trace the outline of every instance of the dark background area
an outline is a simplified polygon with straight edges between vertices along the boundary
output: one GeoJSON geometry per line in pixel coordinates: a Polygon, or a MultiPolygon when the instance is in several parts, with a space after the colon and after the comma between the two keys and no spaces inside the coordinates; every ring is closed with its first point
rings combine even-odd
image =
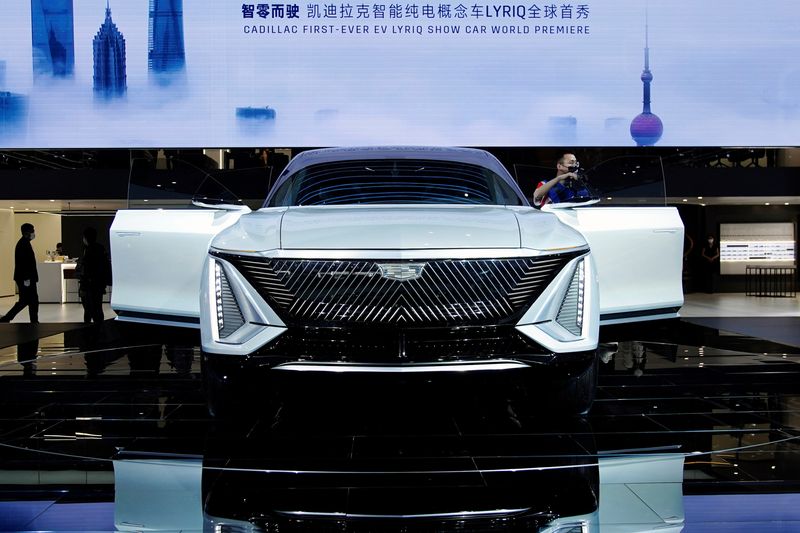
{"type": "Polygon", "coordinates": [[[110,228],[114,218],[113,215],[82,216],[68,215],[61,218],[62,243],[65,250],[70,257],[78,257],[82,254],[83,246],[82,239],[84,229],[88,227],[94,227],[97,232],[97,242],[103,246],[107,251],[110,250],[109,237],[110,228]]]}
{"type": "MultiPolygon", "coordinates": [[[[604,199],[603,204],[663,205],[665,196],[676,205],[684,222],[686,233],[695,243],[687,264],[686,291],[695,290],[699,254],[706,235],[710,233],[718,237],[720,223],[791,222],[797,227],[800,205],[765,205],[759,197],[800,197],[800,167],[780,167],[778,149],[708,147],[702,148],[581,148],[487,147],[506,167],[529,200],[537,183],[554,175],[556,162],[567,149],[576,154],[591,184],[604,199]],[[726,197],[726,205],[715,205],[714,197],[726,197]],[[698,196],[704,197],[708,205],[702,206],[698,196]]],[[[48,150],[0,151],[0,200],[83,199],[131,201],[134,207],[191,207],[192,196],[205,196],[222,199],[240,199],[253,208],[258,208],[289,158],[273,149],[232,149],[224,155],[224,170],[201,150],[48,150]]],[[[84,227],[95,226],[101,243],[108,249],[108,234],[114,212],[91,216],[87,213],[68,214],[62,210],[62,241],[70,256],[80,255],[82,248],[81,238],[84,227]]],[[[715,289],[721,292],[742,292],[745,287],[744,276],[717,276],[715,289]]],[[[291,148],[294,155],[310,147],[291,148]]]]}

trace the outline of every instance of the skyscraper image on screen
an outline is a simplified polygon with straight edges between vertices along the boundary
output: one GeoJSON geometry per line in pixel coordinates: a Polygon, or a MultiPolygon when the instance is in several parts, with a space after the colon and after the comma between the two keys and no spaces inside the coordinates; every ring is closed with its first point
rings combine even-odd
{"type": "Polygon", "coordinates": [[[151,79],[160,84],[167,85],[183,77],[185,66],[185,57],[182,0],[150,0],[149,15],[148,54],[148,67],[151,79]]]}
{"type": "Polygon", "coordinates": [[[35,78],[41,78],[45,76],[60,77],[71,77],[74,73],[74,39],[73,16],[73,0],[31,0],[31,18],[33,73],[35,78]]]}
{"type": "Polygon", "coordinates": [[[124,96],[127,90],[126,69],[126,46],[124,37],[112,20],[110,7],[107,3],[105,19],[93,41],[94,80],[94,90],[96,98],[109,99],[124,96]]]}
{"type": "Polygon", "coordinates": [[[0,90],[0,141],[17,136],[24,136],[28,111],[28,100],[27,96],[6,91],[0,90]]]}
{"type": "Polygon", "coordinates": [[[663,134],[663,124],[660,118],[655,114],[651,112],[650,85],[653,80],[653,75],[650,70],[649,57],[649,31],[646,23],[645,34],[644,69],[640,78],[643,84],[643,111],[632,120],[630,127],[630,132],[631,136],[638,146],[652,146],[656,144],[663,134]]]}

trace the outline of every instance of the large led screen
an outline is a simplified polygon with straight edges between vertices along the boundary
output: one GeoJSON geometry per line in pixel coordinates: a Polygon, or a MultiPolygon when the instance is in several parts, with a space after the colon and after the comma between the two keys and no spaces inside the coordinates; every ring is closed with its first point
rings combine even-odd
{"type": "Polygon", "coordinates": [[[431,144],[494,146],[731,146],[782,146],[800,144],[800,36],[796,2],[788,0],[710,2],[695,0],[589,0],[577,3],[478,1],[461,2],[305,1],[298,3],[252,3],[248,0],[4,0],[0,25],[0,147],[226,147],[272,145],[431,144]]]}

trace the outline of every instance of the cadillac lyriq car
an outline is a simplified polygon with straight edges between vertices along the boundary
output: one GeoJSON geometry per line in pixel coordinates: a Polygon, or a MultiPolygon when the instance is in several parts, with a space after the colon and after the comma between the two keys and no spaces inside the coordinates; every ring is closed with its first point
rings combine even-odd
{"type": "Polygon", "coordinates": [[[356,376],[463,375],[473,373],[506,373],[545,378],[551,404],[571,413],[587,413],[596,394],[598,331],[601,324],[675,316],[683,301],[681,282],[683,226],[674,207],[611,207],[577,204],[533,208],[503,165],[487,151],[462,148],[380,147],[309,150],[296,156],[278,178],[260,210],[207,203],[204,209],[120,210],[112,226],[113,289],[112,306],[120,320],[200,327],[204,369],[211,411],[222,415],[241,391],[241,379],[265,371],[275,378],[350,374],[356,376]]]}

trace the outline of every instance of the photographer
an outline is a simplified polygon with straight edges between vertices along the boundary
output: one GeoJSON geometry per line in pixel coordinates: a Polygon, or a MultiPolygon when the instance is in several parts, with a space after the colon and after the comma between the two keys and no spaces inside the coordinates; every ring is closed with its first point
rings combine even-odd
{"type": "Polygon", "coordinates": [[[548,181],[541,181],[537,186],[533,198],[533,203],[536,208],[550,203],[568,202],[575,198],[590,196],[586,186],[580,173],[580,167],[575,155],[571,153],[565,153],[558,161],[556,166],[557,172],[555,178],[548,181]]]}

